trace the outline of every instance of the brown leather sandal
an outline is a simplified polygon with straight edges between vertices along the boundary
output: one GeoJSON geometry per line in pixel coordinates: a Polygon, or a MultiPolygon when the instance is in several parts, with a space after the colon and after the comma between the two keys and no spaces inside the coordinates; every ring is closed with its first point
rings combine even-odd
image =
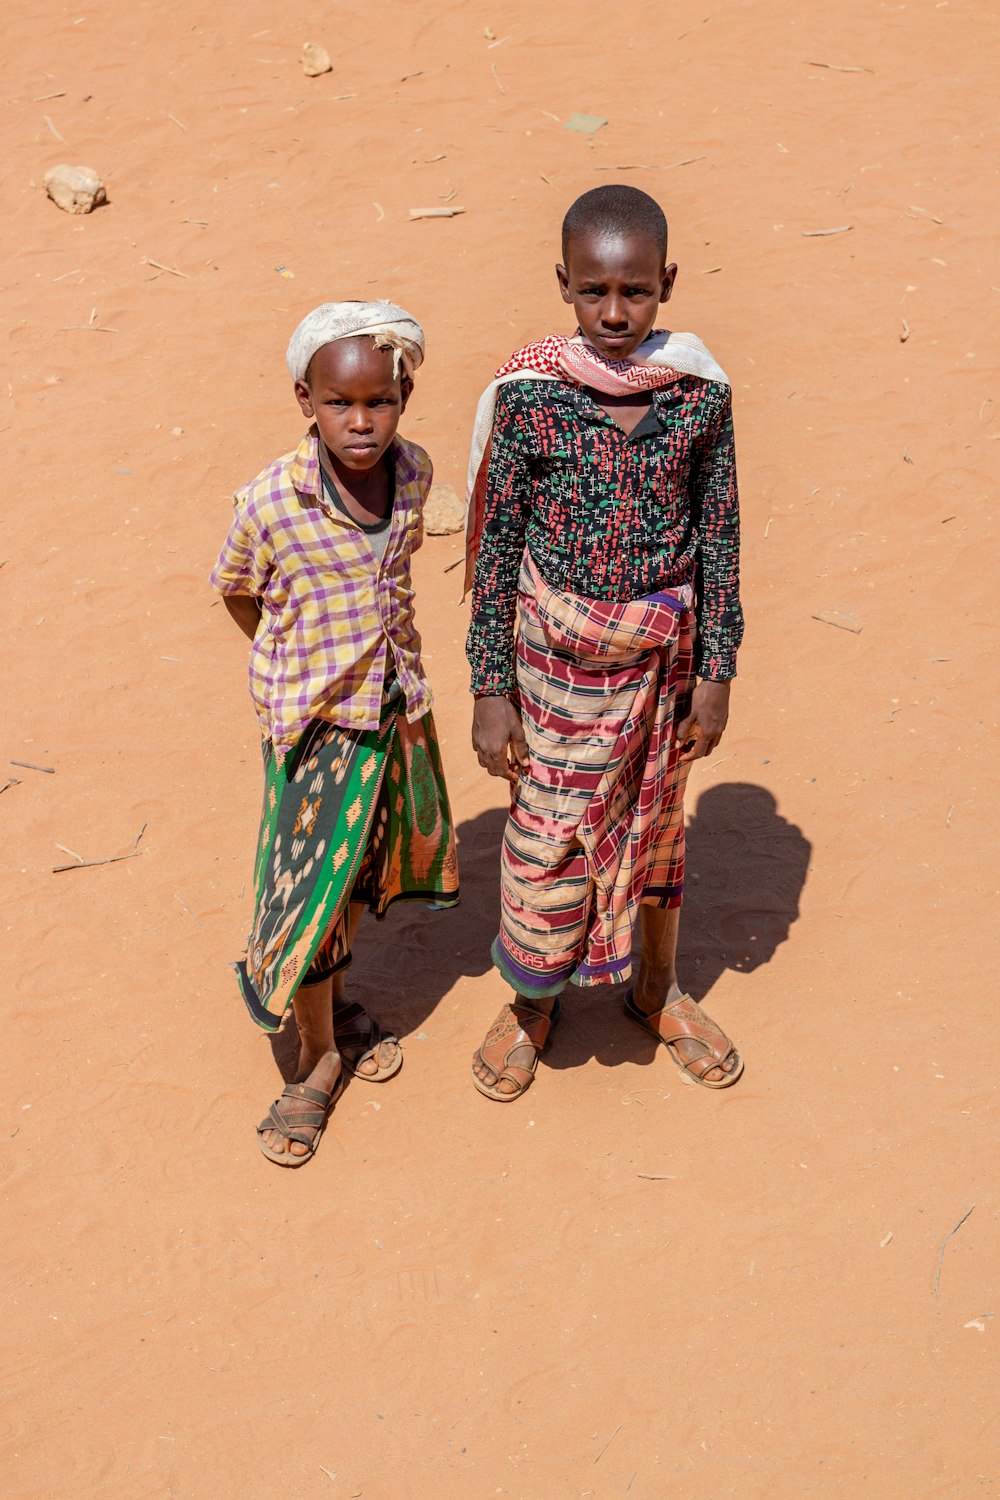
{"type": "Polygon", "coordinates": [[[333,1020],[336,1044],[344,1065],[349,1072],[363,1081],[384,1083],[398,1074],[403,1064],[402,1048],[395,1034],[386,1030],[357,1002],[342,1000],[333,1005],[333,1020]],[[397,1051],[388,1064],[377,1063],[377,1071],[373,1073],[359,1072],[361,1064],[375,1059],[381,1044],[386,1041],[394,1043],[397,1051]]]}
{"type": "Polygon", "coordinates": [[[329,1093],[300,1083],[287,1085],[257,1128],[260,1150],[269,1160],[282,1167],[297,1168],[310,1161],[315,1154],[330,1113],[347,1082],[347,1074],[342,1069],[329,1093]],[[276,1131],[288,1141],[299,1143],[308,1148],[304,1154],[276,1151],[263,1140],[266,1133],[276,1131]],[[288,1106],[282,1111],[278,1108],[282,1100],[298,1102],[299,1108],[288,1106]],[[314,1133],[310,1135],[304,1133],[306,1129],[314,1133]]]}
{"type": "Polygon", "coordinates": [[[624,1008],[627,1016],[663,1044],[672,1060],[694,1081],[708,1088],[719,1089],[731,1086],[742,1074],[744,1064],[734,1045],[722,1030],[689,995],[683,995],[673,1002],[648,1015],[637,1009],[631,989],[625,997],[624,1008]],[[693,1040],[704,1048],[703,1054],[691,1060],[684,1060],[673,1044],[684,1039],[693,1040]],[[727,1073],[723,1080],[710,1080],[704,1075],[717,1067],[727,1073]],[[731,1059],[734,1064],[729,1072],[725,1068],[731,1059]]]}
{"type": "Polygon", "coordinates": [[[486,1084],[472,1071],[473,1084],[481,1094],[498,1102],[512,1102],[522,1096],[534,1080],[539,1055],[548,1044],[559,1013],[558,999],[551,1015],[547,1016],[520,1001],[505,1006],[492,1025],[482,1045],[474,1055],[473,1061],[484,1065],[497,1075],[495,1085],[486,1084]],[[518,1048],[530,1044],[536,1050],[530,1068],[509,1064],[509,1058],[518,1048]],[[499,1084],[504,1081],[514,1084],[516,1088],[510,1092],[499,1090],[499,1084]]]}

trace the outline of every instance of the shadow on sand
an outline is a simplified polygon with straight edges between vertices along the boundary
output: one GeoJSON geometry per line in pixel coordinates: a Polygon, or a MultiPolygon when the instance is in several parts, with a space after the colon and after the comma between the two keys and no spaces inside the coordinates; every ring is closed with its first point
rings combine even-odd
{"type": "MultiPolygon", "coordinates": [[[[367,1006],[382,1023],[403,1038],[418,1031],[460,977],[480,977],[491,969],[489,950],[499,926],[499,851],[506,819],[506,809],[492,809],[457,826],[461,895],[459,907],[437,912],[422,902],[397,902],[380,922],[365,914],[360,923],[347,980],[347,994],[367,1006]]],[[[298,1056],[298,1035],[291,1009],[280,1031],[269,1038],[279,1072],[286,1082],[293,1078],[298,1056]]],[[[471,1028],[469,1046],[470,1057],[479,1039],[471,1028]]]]}
{"type": "MultiPolygon", "coordinates": [[[[683,983],[699,1001],[705,999],[726,971],[749,973],[769,962],[796,920],[812,847],[799,828],[781,816],[771,793],[758,785],[732,782],[703,789],[688,824],[686,889],[679,963],[683,983]]],[[[491,968],[489,949],[499,923],[498,862],[506,811],[494,808],[458,826],[462,901],[456,910],[435,912],[418,903],[399,902],[380,923],[365,916],[358,931],[347,991],[403,1037],[418,1030],[460,977],[482,977],[491,968]]],[[[563,1018],[545,1059],[548,1067],[578,1067],[593,1057],[606,1066],[653,1060],[657,1047],[621,1014],[622,990],[604,986],[582,990],[569,986],[563,995],[563,1018]]],[[[291,1011],[282,1030],[270,1039],[275,1059],[284,1079],[292,1077],[299,1044],[291,1011]]],[[[469,1052],[482,1040],[470,1028],[469,1052]]]]}
{"type": "MultiPolygon", "coordinates": [[[[800,895],[807,876],[811,846],[798,827],[781,816],[772,793],[757,784],[730,782],[707,787],[699,794],[687,828],[686,889],[680,936],[678,965],[681,983],[698,1000],[703,1002],[726,972],[751,973],[771,960],[798,916],[800,895]]],[[[572,1023],[560,1025],[545,1063],[556,1068],[577,1067],[593,1057],[608,1067],[627,1062],[652,1063],[660,1048],[621,1013],[624,990],[600,987],[563,993],[564,1017],[572,1023]]],[[[634,957],[638,960],[640,948],[638,932],[634,957]]],[[[738,1025],[733,1025],[734,1040],[739,1044],[738,1025]]]]}

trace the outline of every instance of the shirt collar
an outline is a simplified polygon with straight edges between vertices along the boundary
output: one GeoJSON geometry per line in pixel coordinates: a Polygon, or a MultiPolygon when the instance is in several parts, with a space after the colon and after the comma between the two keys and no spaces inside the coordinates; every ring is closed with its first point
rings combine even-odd
{"type": "MultiPolygon", "coordinates": [[[[298,494],[316,504],[335,520],[342,522],[351,519],[330,504],[325,492],[319,456],[319,436],[315,423],[303,438],[293,456],[289,471],[292,484],[298,494]]],[[[391,455],[393,463],[394,494],[391,514],[393,526],[403,509],[400,500],[403,478],[400,471],[403,454],[397,436],[393,438],[388,451],[391,455]]]]}
{"type": "MultiPolygon", "coordinates": [[[[576,399],[575,403],[578,414],[585,419],[601,426],[622,431],[611,414],[600,407],[593,397],[580,386],[572,386],[576,399]]],[[[630,441],[657,434],[662,431],[661,402],[664,392],[659,389],[654,389],[649,392],[652,398],[649,407],[627,438],[630,441]]]]}
{"type": "MultiPolygon", "coordinates": [[[[293,456],[289,471],[291,482],[298,493],[316,499],[321,503],[325,501],[319,455],[319,436],[315,423],[303,438],[293,456]]],[[[393,460],[397,496],[402,482],[400,467],[402,454],[397,434],[388,448],[393,460]]]]}
{"type": "Polygon", "coordinates": [[[322,486],[319,460],[318,437],[317,428],[313,425],[299,444],[293,457],[289,472],[291,482],[298,493],[318,499],[322,499],[322,486]]]}

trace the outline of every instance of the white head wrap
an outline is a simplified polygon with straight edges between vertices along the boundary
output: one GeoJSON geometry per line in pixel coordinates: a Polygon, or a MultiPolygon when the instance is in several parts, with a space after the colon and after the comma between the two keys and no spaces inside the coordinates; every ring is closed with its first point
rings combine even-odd
{"type": "Polygon", "coordinates": [[[424,333],[418,322],[402,308],[386,300],[377,300],[372,302],[350,301],[325,303],[310,312],[300,323],[292,335],[286,354],[286,362],[293,380],[302,380],[315,353],[324,345],[346,338],[364,335],[372,337],[377,347],[394,350],[393,374],[398,376],[401,366],[409,376],[422,363],[424,352],[424,333]]]}

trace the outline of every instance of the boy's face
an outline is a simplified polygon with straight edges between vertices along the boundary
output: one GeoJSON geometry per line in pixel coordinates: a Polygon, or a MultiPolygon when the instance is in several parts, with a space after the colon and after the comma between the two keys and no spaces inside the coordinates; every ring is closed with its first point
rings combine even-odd
{"type": "Polygon", "coordinates": [[[653,329],[659,305],[669,300],[677,269],[675,264],[664,264],[657,242],[643,235],[578,235],[569,242],[566,266],[557,265],[556,272],[563,300],[573,305],[581,331],[597,351],[609,359],[621,360],[629,357],[653,329]]]}
{"type": "Polygon", "coordinates": [[[393,374],[393,351],[377,348],[370,337],[359,336],[324,345],[314,355],[305,380],[295,381],[295,393],[304,416],[314,418],[321,438],[332,458],[349,471],[359,472],[371,469],[379,462],[394,438],[409,392],[410,380],[393,374]]]}

